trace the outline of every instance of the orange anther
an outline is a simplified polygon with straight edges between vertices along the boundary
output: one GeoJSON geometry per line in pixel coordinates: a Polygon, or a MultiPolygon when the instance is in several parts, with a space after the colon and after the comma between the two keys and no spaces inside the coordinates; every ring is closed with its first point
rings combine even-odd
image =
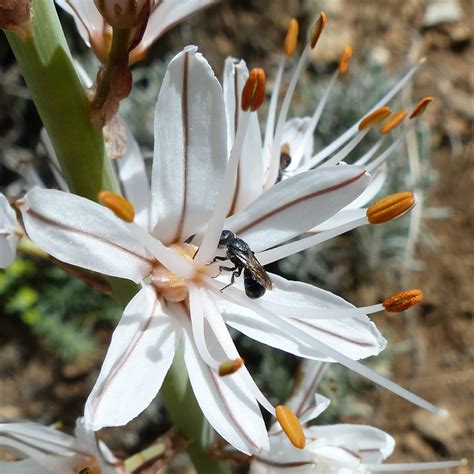
{"type": "Polygon", "coordinates": [[[400,192],[386,196],[370,206],[367,210],[366,215],[370,224],[380,224],[391,220],[403,214],[413,207],[415,200],[414,195],[410,192],[400,192]]]}
{"type": "Polygon", "coordinates": [[[133,205],[123,197],[112,192],[105,190],[98,193],[98,199],[101,204],[113,211],[115,215],[126,222],[134,222],[135,213],[133,205]]]}
{"type": "Polygon", "coordinates": [[[310,31],[310,43],[311,49],[314,49],[325,26],[327,21],[327,17],[326,17],[325,13],[321,12],[318,18],[313,25],[310,31]]]}
{"type": "Polygon", "coordinates": [[[406,117],[408,112],[404,109],[402,109],[396,112],[385,121],[380,128],[380,132],[383,134],[386,134],[390,132],[396,127],[401,124],[406,117]]]}
{"type": "Polygon", "coordinates": [[[340,75],[344,75],[347,71],[349,66],[349,63],[353,53],[352,47],[347,45],[344,49],[344,51],[339,64],[339,73],[340,75]]]}
{"type": "Polygon", "coordinates": [[[292,444],[297,448],[302,449],[305,447],[305,436],[299,420],[294,413],[288,406],[284,405],[278,405],[275,410],[275,415],[277,419],[283,430],[292,444]]]}
{"type": "Polygon", "coordinates": [[[392,296],[384,301],[383,305],[386,311],[394,313],[402,312],[419,303],[423,300],[423,292],[418,289],[415,289],[403,292],[402,292],[392,296]]]}
{"type": "Polygon", "coordinates": [[[358,127],[359,131],[361,131],[368,128],[372,128],[378,124],[386,118],[392,112],[390,108],[385,106],[378,109],[368,115],[360,122],[358,127]]]}
{"type": "Polygon", "coordinates": [[[283,46],[284,51],[287,56],[292,56],[296,49],[299,31],[299,25],[296,19],[292,18],[289,23],[287,34],[284,41],[284,48],[283,46]]]}
{"type": "Polygon", "coordinates": [[[263,103],[265,96],[265,73],[263,69],[259,68],[253,68],[250,72],[242,93],[242,110],[245,111],[249,110],[256,111],[263,103]]]}
{"type": "Polygon", "coordinates": [[[409,117],[409,119],[412,119],[421,115],[424,113],[427,107],[434,99],[434,97],[430,96],[428,96],[423,98],[417,103],[409,117]]]}
{"type": "Polygon", "coordinates": [[[236,372],[241,368],[245,361],[241,358],[236,358],[238,359],[229,360],[225,361],[220,364],[218,372],[220,376],[225,376],[230,375],[236,372]]]}

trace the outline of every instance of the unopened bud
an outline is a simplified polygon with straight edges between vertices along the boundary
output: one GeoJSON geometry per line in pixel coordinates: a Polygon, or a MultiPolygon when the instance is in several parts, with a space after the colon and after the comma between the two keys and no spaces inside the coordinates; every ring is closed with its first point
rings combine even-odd
{"type": "Polygon", "coordinates": [[[244,362],[243,358],[239,358],[232,360],[228,360],[221,363],[219,367],[218,372],[220,376],[225,376],[230,375],[236,372],[243,366],[244,362]]]}
{"type": "Polygon", "coordinates": [[[417,288],[412,290],[406,291],[392,296],[384,301],[383,305],[386,311],[394,313],[402,312],[419,303],[423,300],[423,292],[417,288]]]}
{"type": "Polygon", "coordinates": [[[353,53],[352,47],[347,45],[344,49],[344,51],[339,64],[339,73],[340,75],[344,75],[347,71],[349,66],[349,63],[353,53]]]}
{"type": "Polygon", "coordinates": [[[133,205],[127,200],[121,196],[109,191],[104,190],[104,191],[99,192],[98,197],[99,202],[103,205],[111,210],[118,217],[124,221],[130,223],[134,221],[135,213],[133,205]]]}
{"type": "Polygon", "coordinates": [[[290,441],[296,448],[303,449],[305,446],[305,435],[298,418],[292,410],[288,406],[284,405],[278,405],[275,410],[275,415],[280,425],[290,441]]]}
{"type": "Polygon", "coordinates": [[[327,21],[327,17],[326,17],[325,13],[321,12],[318,18],[313,25],[310,31],[310,43],[311,49],[314,49],[325,26],[327,21]]]}
{"type": "Polygon", "coordinates": [[[385,106],[378,109],[368,115],[360,122],[358,127],[359,131],[361,131],[368,128],[372,128],[382,122],[385,118],[391,114],[391,109],[385,106]]]}
{"type": "Polygon", "coordinates": [[[401,124],[406,117],[408,112],[404,109],[402,109],[396,112],[385,121],[380,128],[380,132],[383,134],[387,134],[393,130],[396,127],[401,124]]]}
{"type": "Polygon", "coordinates": [[[385,197],[373,204],[368,208],[366,213],[369,223],[374,224],[380,224],[391,220],[403,214],[413,207],[415,200],[414,195],[410,192],[400,192],[385,197]]]}
{"type": "Polygon", "coordinates": [[[141,20],[141,15],[144,8],[148,6],[150,0],[94,0],[97,8],[108,24],[114,28],[123,29],[132,28],[138,25],[141,20]]]}
{"type": "Polygon", "coordinates": [[[431,96],[427,96],[422,99],[417,103],[409,117],[409,119],[412,119],[417,117],[423,114],[425,111],[427,107],[434,99],[435,98],[431,96]]]}
{"type": "Polygon", "coordinates": [[[12,31],[19,35],[24,40],[29,34],[31,24],[30,5],[30,0],[0,0],[0,28],[3,29],[12,31]]]}
{"type": "Polygon", "coordinates": [[[296,49],[299,31],[299,25],[296,19],[292,18],[290,21],[287,34],[284,41],[284,48],[283,46],[284,51],[287,56],[292,56],[296,49]]]}
{"type": "Polygon", "coordinates": [[[253,68],[250,73],[242,92],[242,104],[241,106],[243,111],[249,111],[247,110],[256,111],[262,104],[265,97],[265,79],[266,79],[264,70],[259,68],[253,68]]]}

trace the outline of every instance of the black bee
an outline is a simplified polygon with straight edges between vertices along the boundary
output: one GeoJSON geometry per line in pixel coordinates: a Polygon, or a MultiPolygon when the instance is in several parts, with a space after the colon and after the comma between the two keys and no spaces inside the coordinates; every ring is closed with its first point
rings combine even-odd
{"type": "Polygon", "coordinates": [[[221,291],[235,283],[235,278],[240,276],[244,270],[244,286],[246,295],[250,298],[254,299],[259,298],[264,295],[265,291],[272,289],[272,283],[268,275],[246,242],[241,239],[235,237],[235,234],[229,230],[223,230],[218,245],[219,249],[226,249],[226,257],[216,256],[212,262],[230,260],[234,265],[234,267],[219,266],[219,270],[232,271],[231,282],[219,291],[221,291]]]}

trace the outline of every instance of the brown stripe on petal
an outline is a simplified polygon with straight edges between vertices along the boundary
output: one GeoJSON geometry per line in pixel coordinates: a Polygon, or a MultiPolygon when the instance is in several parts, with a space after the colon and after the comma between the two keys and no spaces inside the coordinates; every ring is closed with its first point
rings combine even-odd
{"type": "Polygon", "coordinates": [[[177,242],[181,236],[183,230],[187,203],[189,154],[189,122],[188,97],[189,89],[188,91],[189,77],[189,53],[185,52],[184,57],[183,72],[182,91],[181,104],[182,116],[183,138],[183,201],[179,219],[176,230],[174,239],[172,239],[172,242],[177,242]]]}
{"type": "Polygon", "coordinates": [[[314,323],[310,323],[305,320],[294,319],[295,322],[300,324],[311,328],[321,332],[327,335],[346,342],[356,345],[360,347],[376,347],[373,343],[363,341],[343,336],[335,332],[331,331],[327,329],[324,329],[318,326],[314,323]]]}
{"type": "Polygon", "coordinates": [[[216,389],[221,400],[227,413],[233,422],[234,422],[235,426],[242,435],[253,448],[255,452],[261,452],[261,447],[253,441],[243,427],[241,423],[239,423],[238,418],[232,411],[230,406],[225,397],[219,385],[219,379],[213,370],[206,366],[207,369],[216,389]]]}
{"type": "Polygon", "coordinates": [[[285,210],[318,196],[323,195],[336,190],[340,189],[356,181],[365,175],[365,170],[358,175],[343,182],[329,187],[319,191],[314,192],[308,195],[303,196],[296,200],[286,204],[274,210],[267,213],[260,217],[256,220],[250,223],[241,228],[233,228],[232,230],[236,233],[242,233],[259,224],[264,221],[285,210]]]}
{"type": "MultiPolygon", "coordinates": [[[[235,103],[234,120],[234,140],[237,133],[239,119],[240,103],[240,95],[238,92],[238,69],[234,67],[234,99],[235,103]]],[[[240,190],[241,179],[240,176],[240,159],[239,161],[236,174],[236,181],[235,186],[234,193],[231,205],[228,215],[230,216],[234,214],[237,201],[240,190]]]]}
{"type": "Polygon", "coordinates": [[[154,318],[154,314],[158,303],[158,297],[155,301],[149,314],[142,325],[138,328],[134,337],[127,351],[113,368],[110,376],[105,379],[92,403],[93,407],[93,415],[94,417],[103,398],[102,397],[125,364],[129,359],[135,349],[149,327],[154,318]]]}
{"type": "Polygon", "coordinates": [[[84,231],[52,220],[34,211],[30,207],[26,212],[32,217],[44,223],[60,229],[66,232],[70,232],[75,233],[86,236],[94,240],[100,241],[117,249],[124,252],[129,254],[146,263],[150,265],[150,273],[154,263],[152,259],[149,259],[120,245],[93,234],[84,231]]]}

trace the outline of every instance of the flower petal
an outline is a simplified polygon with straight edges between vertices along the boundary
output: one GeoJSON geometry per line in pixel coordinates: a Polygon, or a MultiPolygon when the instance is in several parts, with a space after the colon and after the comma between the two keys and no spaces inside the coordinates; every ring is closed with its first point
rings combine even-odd
{"type": "Polygon", "coordinates": [[[15,233],[17,225],[17,221],[15,212],[11,207],[8,200],[4,195],[0,193],[0,268],[6,268],[13,262],[16,256],[16,246],[19,238],[17,234],[15,233]]]}
{"type": "Polygon", "coordinates": [[[148,231],[152,230],[151,226],[155,224],[152,220],[151,195],[151,191],[144,160],[139,147],[129,128],[125,125],[127,133],[127,149],[123,157],[113,161],[118,167],[118,175],[123,197],[124,197],[133,204],[135,211],[135,222],[148,231]]]}
{"type": "Polygon", "coordinates": [[[94,38],[98,38],[102,36],[102,32],[104,25],[104,20],[100,14],[93,1],[89,0],[56,0],[56,3],[64,10],[72,16],[80,34],[86,45],[90,47],[94,38]]]}
{"type": "Polygon", "coordinates": [[[318,169],[296,175],[275,185],[262,195],[244,211],[227,219],[223,228],[231,230],[247,242],[254,252],[260,251],[279,244],[296,236],[308,230],[326,220],[361,194],[370,182],[370,178],[363,167],[355,166],[338,166],[318,169]]]}
{"type": "MultiPolygon", "coordinates": [[[[244,383],[240,378],[238,372],[232,375],[221,377],[202,360],[194,342],[189,321],[184,319],[188,316],[182,315],[183,325],[184,358],[193,390],[202,411],[214,429],[234,447],[247,454],[254,454],[268,448],[268,438],[262,416],[256,400],[248,391],[244,383]]],[[[214,353],[217,349],[215,338],[212,334],[208,334],[209,348],[214,353]]]]}
{"type": "Polygon", "coordinates": [[[130,234],[126,224],[119,219],[108,209],[93,202],[75,195],[55,190],[34,189],[26,194],[20,207],[28,236],[45,251],[61,261],[108,275],[130,279],[138,283],[151,271],[153,261],[145,249],[130,234]]]}
{"type": "MultiPolygon", "coordinates": [[[[360,457],[359,461],[373,464],[380,463],[392,454],[395,446],[395,441],[390,435],[379,429],[370,426],[351,424],[334,424],[336,425],[316,426],[312,426],[306,430],[308,436],[315,437],[318,443],[314,445],[338,446],[354,453],[360,457]]],[[[308,445],[307,449],[313,452],[312,445],[308,445]]],[[[329,453],[325,453],[328,458],[329,453]]]]}
{"type": "MultiPolygon", "coordinates": [[[[234,192],[234,196],[229,215],[234,214],[244,209],[263,192],[263,175],[262,142],[257,113],[250,115],[248,129],[243,143],[234,192]]],[[[234,142],[237,129],[242,114],[241,103],[242,91],[249,74],[245,61],[229,57],[225,63],[223,87],[226,110],[228,136],[227,141],[229,154],[234,142]]]]}
{"type": "Polygon", "coordinates": [[[217,0],[195,0],[191,1],[171,0],[155,2],[155,6],[150,16],[140,47],[146,49],[155,41],[167,31],[193,14],[200,10],[211,6],[217,0]]]}
{"type": "MultiPolygon", "coordinates": [[[[302,357],[324,361],[332,362],[333,360],[289,334],[286,330],[280,328],[278,317],[271,322],[261,316],[248,305],[252,304],[253,309],[259,307],[280,317],[284,322],[302,330],[316,340],[331,346],[336,350],[355,360],[378,354],[385,348],[386,341],[367,316],[347,317],[339,319],[297,319],[298,310],[303,312],[333,309],[337,316],[337,309],[344,310],[354,307],[338,296],[309,284],[290,281],[273,274],[269,274],[273,285],[273,290],[268,292],[261,298],[252,302],[243,296],[242,301],[246,303],[246,307],[226,301],[218,305],[229,325],[249,336],[264,343],[302,357]]],[[[224,290],[223,295],[229,294],[243,283],[237,281],[235,287],[224,290]]]]}
{"type": "Polygon", "coordinates": [[[166,313],[153,288],[145,286],[128,304],[118,325],[113,334],[112,339],[98,378],[86,403],[85,412],[85,426],[96,431],[102,427],[124,425],[143,411],[151,402],[156,395],[171,364],[179,341],[180,332],[172,317],[166,313]]]}
{"type": "Polygon", "coordinates": [[[152,184],[153,200],[158,212],[158,223],[153,233],[166,244],[185,239],[203,229],[211,214],[219,187],[225,172],[227,151],[226,134],[226,122],[222,89],[207,61],[197,51],[197,47],[189,46],[176,56],[169,65],[157,100],[155,116],[155,143],[152,184]]]}

